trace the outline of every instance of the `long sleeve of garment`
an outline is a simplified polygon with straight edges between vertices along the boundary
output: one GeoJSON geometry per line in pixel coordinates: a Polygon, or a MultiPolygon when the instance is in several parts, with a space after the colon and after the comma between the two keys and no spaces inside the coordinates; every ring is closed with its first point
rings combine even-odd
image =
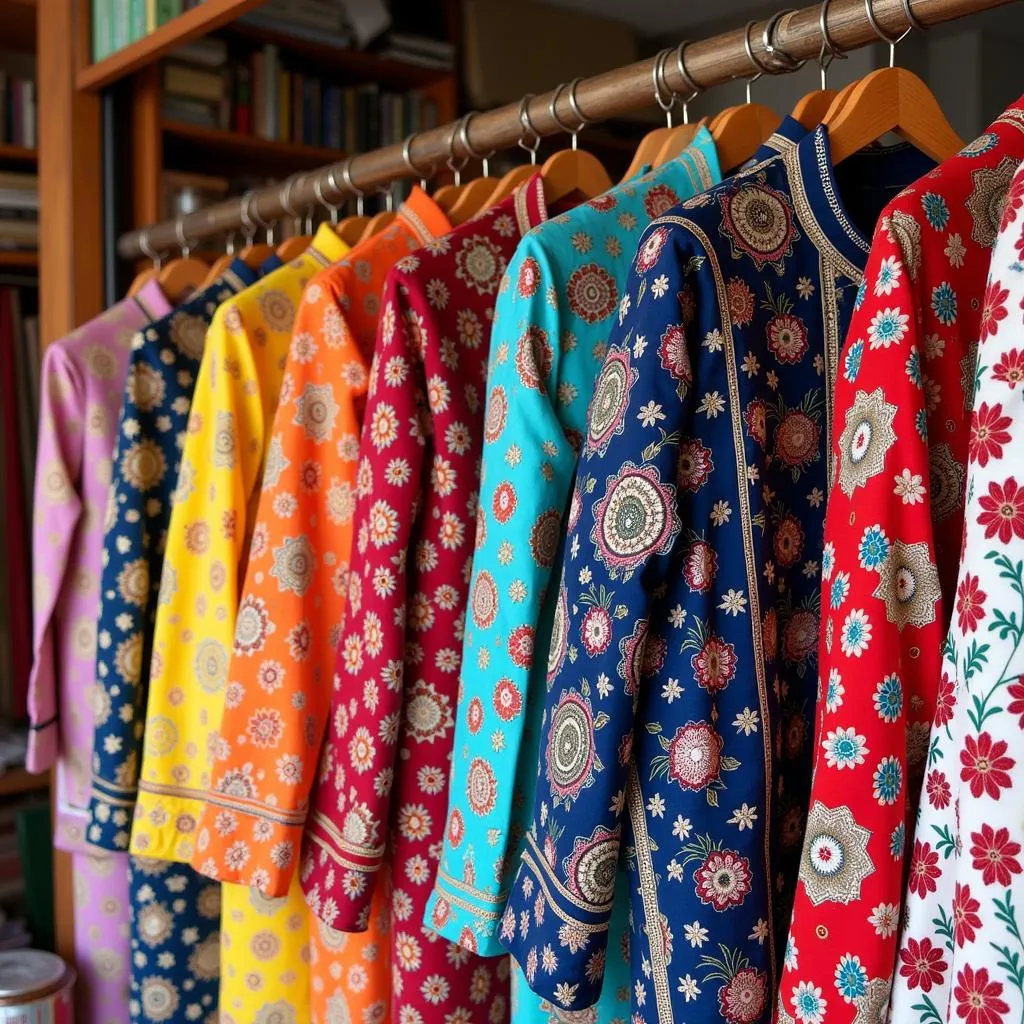
{"type": "Polygon", "coordinates": [[[353,519],[358,446],[376,324],[379,293],[389,267],[429,239],[420,235],[403,207],[394,223],[333,267],[321,271],[307,284],[296,317],[261,491],[237,627],[212,782],[192,861],[197,870],[222,880],[256,886],[270,896],[285,896],[293,877],[329,705],[339,621],[344,610],[353,519]],[[296,587],[274,567],[296,537],[306,540],[314,553],[308,585],[296,587]]]}
{"type": "Polygon", "coordinates": [[[1018,170],[1008,193],[988,278],[992,296],[980,335],[978,377],[971,424],[964,547],[940,685],[947,696],[936,708],[928,749],[926,782],[916,822],[913,848],[930,851],[911,877],[890,1005],[891,1019],[898,1024],[952,1024],[979,1014],[992,1021],[1018,1021],[1024,1013],[1024,981],[1018,968],[1024,922],[1016,895],[1021,885],[1024,819],[1019,812],[1024,783],[1024,490],[1021,486],[1020,454],[1024,448],[1024,325],[1019,314],[1024,298],[1022,211],[1024,207],[1024,170],[1018,170]]]}
{"type": "Polygon", "coordinates": [[[833,453],[836,468],[827,513],[821,596],[823,623],[813,786],[777,1012],[780,1021],[838,1024],[883,1017],[891,986],[905,874],[913,887],[930,887],[936,860],[934,843],[924,836],[908,844],[928,747],[929,726],[936,710],[950,699],[949,684],[942,684],[942,649],[950,620],[963,528],[964,482],[978,339],[990,331],[999,301],[984,281],[1003,197],[1024,151],[1020,107],[999,118],[982,137],[888,204],[876,229],[862,292],[849,330],[836,389],[833,453]]]}
{"type": "Polygon", "coordinates": [[[664,167],[552,219],[525,237],[507,271],[508,285],[499,296],[492,334],[479,511],[452,766],[448,817],[437,881],[426,923],[451,939],[490,955],[501,953],[497,932],[507,893],[507,872],[517,864],[526,814],[532,811],[546,663],[541,657],[526,665],[510,638],[532,634],[535,651],[547,651],[555,612],[561,534],[594,385],[619,308],[619,284],[626,278],[639,235],[649,219],[717,183],[720,177],[712,138],[704,129],[685,153],[664,167]],[[493,765],[496,784],[494,805],[483,814],[470,805],[469,774],[478,758],[493,765]],[[535,373],[519,352],[534,337],[546,339],[546,361],[535,373]]]}
{"type": "Polygon", "coordinates": [[[147,707],[156,597],[163,567],[165,540],[191,401],[208,325],[218,306],[256,278],[253,272],[237,260],[221,279],[136,335],[133,344],[114,457],[113,479],[105,524],[100,613],[98,618],[92,757],[92,787],[87,841],[104,849],[128,850],[147,707]]]}

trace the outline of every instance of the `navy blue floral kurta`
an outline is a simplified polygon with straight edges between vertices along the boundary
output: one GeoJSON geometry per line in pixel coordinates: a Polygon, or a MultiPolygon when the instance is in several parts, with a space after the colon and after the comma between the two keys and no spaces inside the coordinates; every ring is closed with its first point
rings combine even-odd
{"type": "Polygon", "coordinates": [[[823,128],[769,161],[656,219],[642,237],[595,390],[573,497],[547,676],[548,691],[534,819],[499,934],[535,990],[569,1011],[591,1006],[600,992],[623,817],[625,854],[632,880],[633,1021],[714,1020],[748,1024],[767,1019],[798,861],[810,781],[810,731],[817,687],[818,598],[832,393],[838,349],[859,286],[874,218],[887,199],[929,166],[913,151],[858,156],[841,167],[849,211],[841,203],[823,128]]]}

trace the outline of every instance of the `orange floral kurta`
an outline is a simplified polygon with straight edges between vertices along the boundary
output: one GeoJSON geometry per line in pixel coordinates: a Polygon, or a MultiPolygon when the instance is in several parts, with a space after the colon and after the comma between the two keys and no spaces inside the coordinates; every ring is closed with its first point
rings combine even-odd
{"type": "MultiPolygon", "coordinates": [[[[212,784],[198,834],[193,866],[211,877],[255,887],[270,897],[287,896],[301,914],[305,908],[293,873],[329,703],[334,652],[345,599],[360,428],[383,279],[394,262],[449,228],[441,209],[417,188],[392,225],[351,252],[344,261],[317,274],[306,287],[294,327],[266,467],[236,631],[212,784]],[[297,557],[310,565],[300,582],[285,568],[297,557]]],[[[342,936],[313,927],[313,1019],[379,1020],[387,1004],[379,1002],[390,984],[388,951],[376,927],[366,936],[342,936]],[[340,999],[350,1015],[338,1017],[340,999]]],[[[387,894],[382,890],[371,913],[387,928],[387,894]]]]}

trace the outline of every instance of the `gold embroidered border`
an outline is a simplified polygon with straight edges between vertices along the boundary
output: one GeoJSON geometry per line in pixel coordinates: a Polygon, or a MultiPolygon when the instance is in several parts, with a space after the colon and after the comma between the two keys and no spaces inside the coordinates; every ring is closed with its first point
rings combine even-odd
{"type": "MultiPolygon", "coordinates": [[[[305,821],[308,812],[297,810],[291,811],[274,808],[262,803],[228,796],[212,791],[205,791],[202,796],[202,800],[210,805],[257,817],[278,824],[286,826],[301,826],[305,821]]],[[[149,787],[142,785],[144,789],[149,787]]]]}
{"type": "Polygon", "coordinates": [[[608,931],[608,923],[594,924],[583,922],[569,915],[552,899],[551,892],[547,885],[547,880],[556,881],[545,874],[530,853],[524,849],[521,859],[530,870],[545,896],[547,905],[559,919],[587,934],[599,934],[608,931]]]}
{"type": "Polygon", "coordinates": [[[542,852],[538,846],[532,834],[527,833],[527,846],[522,855],[524,859],[528,857],[542,868],[544,876],[550,881],[552,887],[569,903],[586,913],[599,914],[609,913],[613,905],[613,899],[599,904],[587,902],[567,889],[554,874],[542,852]],[[531,847],[535,856],[529,852],[531,847]]]}
{"type": "Polygon", "coordinates": [[[475,904],[450,891],[439,892],[435,884],[435,896],[461,908],[482,919],[493,922],[499,922],[503,916],[504,911],[492,911],[482,910],[475,904]]]}
{"type": "Polygon", "coordinates": [[[384,844],[375,847],[363,846],[352,843],[345,839],[335,824],[321,812],[314,812],[313,819],[316,823],[327,835],[339,850],[358,856],[363,856],[369,859],[379,860],[383,857],[385,850],[384,844]]]}
{"type": "Polygon", "coordinates": [[[404,203],[399,211],[398,216],[407,222],[422,247],[429,242],[434,240],[435,236],[427,227],[421,217],[412,210],[404,203]]]}
{"type": "Polygon", "coordinates": [[[509,889],[502,889],[495,893],[486,892],[464,882],[445,872],[442,868],[438,867],[437,877],[443,881],[445,886],[472,896],[478,896],[485,899],[489,903],[493,903],[497,905],[504,905],[509,895],[509,889]]]}
{"type": "Polygon", "coordinates": [[[345,869],[367,874],[376,872],[383,866],[379,863],[369,865],[348,860],[337,851],[331,843],[319,836],[314,832],[309,832],[309,839],[323,850],[335,864],[345,869]]]}
{"type": "Polygon", "coordinates": [[[333,265],[333,261],[323,254],[315,246],[310,245],[306,252],[316,260],[323,267],[333,265]]]}
{"type": "Polygon", "coordinates": [[[819,272],[821,283],[820,297],[822,320],[825,326],[824,349],[825,365],[824,369],[826,420],[824,457],[826,462],[826,472],[827,488],[831,490],[832,480],[832,461],[830,457],[833,419],[834,415],[834,398],[839,357],[840,339],[836,279],[835,273],[825,260],[823,254],[819,254],[819,272]]]}
{"type": "Polygon", "coordinates": [[[229,285],[233,292],[237,293],[243,291],[247,286],[245,282],[234,272],[228,269],[221,276],[222,285],[225,284],[229,285]]]}
{"type": "Polygon", "coordinates": [[[659,1024],[673,1021],[667,954],[665,948],[650,839],[647,830],[643,799],[635,762],[631,759],[627,782],[627,803],[633,828],[640,885],[640,893],[646,920],[646,928],[651,956],[652,973],[659,1024]]]}

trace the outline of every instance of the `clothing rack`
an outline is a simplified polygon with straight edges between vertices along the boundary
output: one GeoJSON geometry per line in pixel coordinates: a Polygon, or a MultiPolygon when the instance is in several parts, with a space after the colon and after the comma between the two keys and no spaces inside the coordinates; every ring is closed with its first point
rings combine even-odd
{"type": "MultiPolygon", "coordinates": [[[[195,213],[123,234],[116,245],[119,255],[127,260],[170,251],[209,237],[239,230],[245,224],[266,224],[324,202],[339,204],[349,197],[369,194],[399,178],[428,177],[454,155],[459,160],[514,146],[524,135],[524,119],[539,137],[565,132],[564,126],[600,121],[641,109],[652,104],[657,56],[579,81],[574,92],[577,115],[573,109],[571,90],[564,87],[535,96],[526,103],[526,117],[520,117],[520,104],[513,103],[414,135],[407,143],[388,146],[292,178],[289,185],[264,188],[246,197],[219,202],[195,213]]],[[[816,58],[822,46],[821,4],[815,4],[697,42],[681,44],[686,73],[700,90],[752,75],[766,68],[779,73],[785,70],[772,48],[799,62],[816,58]]],[[[908,29],[908,9],[917,27],[926,27],[1013,2],[1009,0],[874,0],[871,8],[880,30],[894,41],[908,29]]],[[[882,40],[870,23],[864,0],[833,0],[826,9],[826,31],[836,49],[842,52],[882,40]]],[[[694,91],[684,78],[675,59],[663,61],[663,83],[683,100],[694,91]]]]}

